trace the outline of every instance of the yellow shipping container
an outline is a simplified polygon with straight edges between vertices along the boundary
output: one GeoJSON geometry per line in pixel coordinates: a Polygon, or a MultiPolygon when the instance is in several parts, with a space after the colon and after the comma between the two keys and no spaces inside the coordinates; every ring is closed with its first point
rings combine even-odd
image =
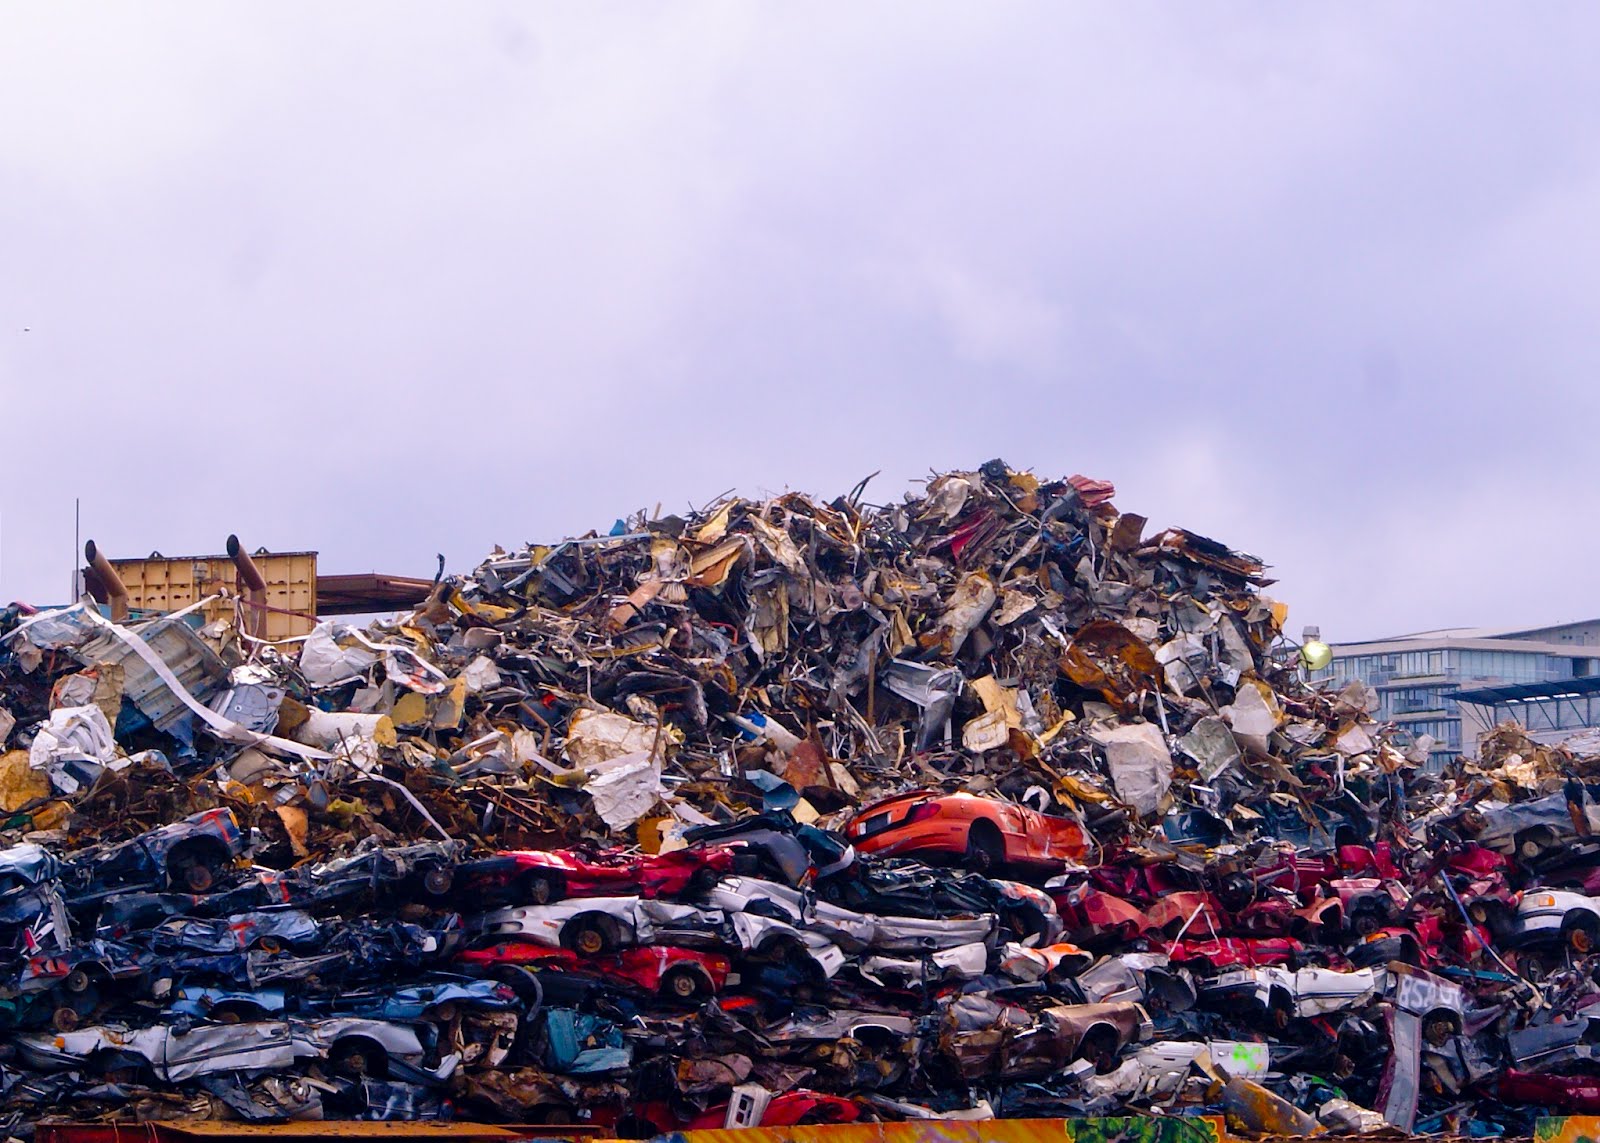
{"type": "MultiPolygon", "coordinates": [[[[166,557],[157,553],[143,559],[114,559],[110,561],[128,590],[130,608],[136,611],[172,612],[224,590],[231,596],[242,598],[248,594],[237,581],[235,564],[225,555],[166,557]]],[[[314,626],[317,607],[317,552],[259,554],[252,557],[267,586],[264,638],[274,640],[307,634],[314,626]]],[[[203,611],[207,621],[234,616],[234,598],[209,603],[203,611]]]]}

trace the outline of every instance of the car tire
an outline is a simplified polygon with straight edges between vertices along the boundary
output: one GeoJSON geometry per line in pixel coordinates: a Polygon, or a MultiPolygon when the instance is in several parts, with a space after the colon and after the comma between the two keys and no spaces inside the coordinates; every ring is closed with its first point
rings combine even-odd
{"type": "Polygon", "coordinates": [[[83,1018],[73,1007],[62,1005],[53,1011],[51,1019],[51,1025],[54,1030],[60,1033],[69,1033],[78,1029],[83,1024],[83,1018]]]}
{"type": "Polygon", "coordinates": [[[421,882],[423,893],[430,898],[442,898],[450,892],[454,883],[454,877],[453,870],[447,866],[435,866],[426,870],[422,877],[421,882]]]}
{"type": "Polygon", "coordinates": [[[1576,955],[1587,955],[1600,949],[1600,919],[1590,914],[1581,914],[1564,922],[1563,927],[1564,942],[1576,955]]]}
{"type": "Polygon", "coordinates": [[[1275,1032],[1282,1033],[1288,1029],[1293,1019],[1293,1002],[1289,994],[1276,989],[1271,993],[1265,1012],[1267,1025],[1275,1032]]]}
{"type": "Polygon", "coordinates": [[[1516,851],[1522,859],[1530,861],[1536,859],[1548,849],[1554,846],[1557,840],[1553,832],[1547,828],[1539,827],[1524,832],[1516,837],[1516,851]]]}
{"type": "Polygon", "coordinates": [[[999,871],[1004,861],[1004,850],[1003,841],[994,825],[986,821],[980,821],[972,825],[969,829],[965,850],[964,863],[968,868],[987,876],[999,871]]]}
{"type": "Polygon", "coordinates": [[[1443,1047],[1456,1032],[1456,1025],[1450,1018],[1443,1016],[1433,1016],[1424,1023],[1422,1029],[1422,1037],[1425,1044],[1437,1049],[1443,1047]]]}
{"type": "Polygon", "coordinates": [[[348,1079],[385,1079],[388,1073],[388,1054],[382,1046],[370,1038],[355,1036],[338,1040],[330,1047],[327,1059],[330,1070],[348,1079]]]}
{"type": "Polygon", "coordinates": [[[564,926],[561,935],[561,942],[565,947],[581,956],[596,956],[613,950],[617,943],[610,927],[602,918],[591,915],[574,918],[564,926]]]}
{"type": "Polygon", "coordinates": [[[208,894],[222,878],[222,863],[208,845],[191,841],[178,847],[168,856],[167,863],[168,882],[173,888],[194,894],[208,894]]]}
{"type": "Polygon", "coordinates": [[[687,966],[681,965],[668,970],[662,977],[659,987],[660,994],[668,1000],[684,1003],[694,1002],[705,998],[711,991],[705,977],[699,972],[687,966]]]}
{"type": "Polygon", "coordinates": [[[542,906],[550,904],[563,898],[565,894],[563,881],[559,874],[548,871],[537,870],[525,874],[520,880],[520,898],[529,905],[542,906]]]}

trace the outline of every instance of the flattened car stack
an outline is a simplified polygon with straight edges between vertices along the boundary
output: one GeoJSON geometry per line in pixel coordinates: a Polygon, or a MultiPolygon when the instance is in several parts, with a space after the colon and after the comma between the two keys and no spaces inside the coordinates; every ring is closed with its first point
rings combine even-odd
{"type": "Polygon", "coordinates": [[[692,1127],[918,1118],[1224,1111],[1237,1129],[1276,1134],[1383,1129],[1523,1134],[1540,1107],[1600,1111],[1600,849],[1592,761],[1499,730],[1479,761],[1426,773],[1427,743],[1398,743],[1359,683],[1332,694],[1306,684],[1260,560],[1114,509],[1110,484],[1079,476],[1047,483],[998,462],[935,477],[905,502],[725,499],[687,516],[619,521],[612,534],[496,552],[467,577],[443,578],[416,612],[360,629],[323,622],[306,639],[268,644],[251,624],[179,614],[112,623],[93,606],[0,612],[0,945],[11,951],[0,992],[5,1057],[0,1102],[16,1135],[45,1115],[85,1118],[462,1118],[511,1123],[582,1122],[633,1137],[692,1127]]]}

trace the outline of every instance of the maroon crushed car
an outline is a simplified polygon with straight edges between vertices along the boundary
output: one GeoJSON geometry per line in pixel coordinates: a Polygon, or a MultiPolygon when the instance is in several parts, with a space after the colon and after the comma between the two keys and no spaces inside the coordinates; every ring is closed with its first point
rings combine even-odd
{"type": "Polygon", "coordinates": [[[1590,1115],[1600,1113],[1600,1078],[1592,1075],[1563,1075],[1526,1072],[1510,1068],[1498,1079],[1497,1092],[1500,1098],[1509,1103],[1532,1104],[1557,1112],[1590,1115]]]}

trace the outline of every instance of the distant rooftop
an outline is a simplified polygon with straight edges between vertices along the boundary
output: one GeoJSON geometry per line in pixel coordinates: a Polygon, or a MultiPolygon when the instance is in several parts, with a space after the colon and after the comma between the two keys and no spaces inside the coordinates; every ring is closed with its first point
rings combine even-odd
{"type": "MultiPolygon", "coordinates": [[[[1510,627],[1466,627],[1444,628],[1336,643],[1339,647],[1365,646],[1378,644],[1430,642],[1461,642],[1483,640],[1510,640],[1522,636],[1540,636],[1570,628],[1600,625],[1600,617],[1560,623],[1510,627]]],[[[1550,642],[1550,639],[1534,639],[1520,640],[1527,642],[1550,642]]]]}

